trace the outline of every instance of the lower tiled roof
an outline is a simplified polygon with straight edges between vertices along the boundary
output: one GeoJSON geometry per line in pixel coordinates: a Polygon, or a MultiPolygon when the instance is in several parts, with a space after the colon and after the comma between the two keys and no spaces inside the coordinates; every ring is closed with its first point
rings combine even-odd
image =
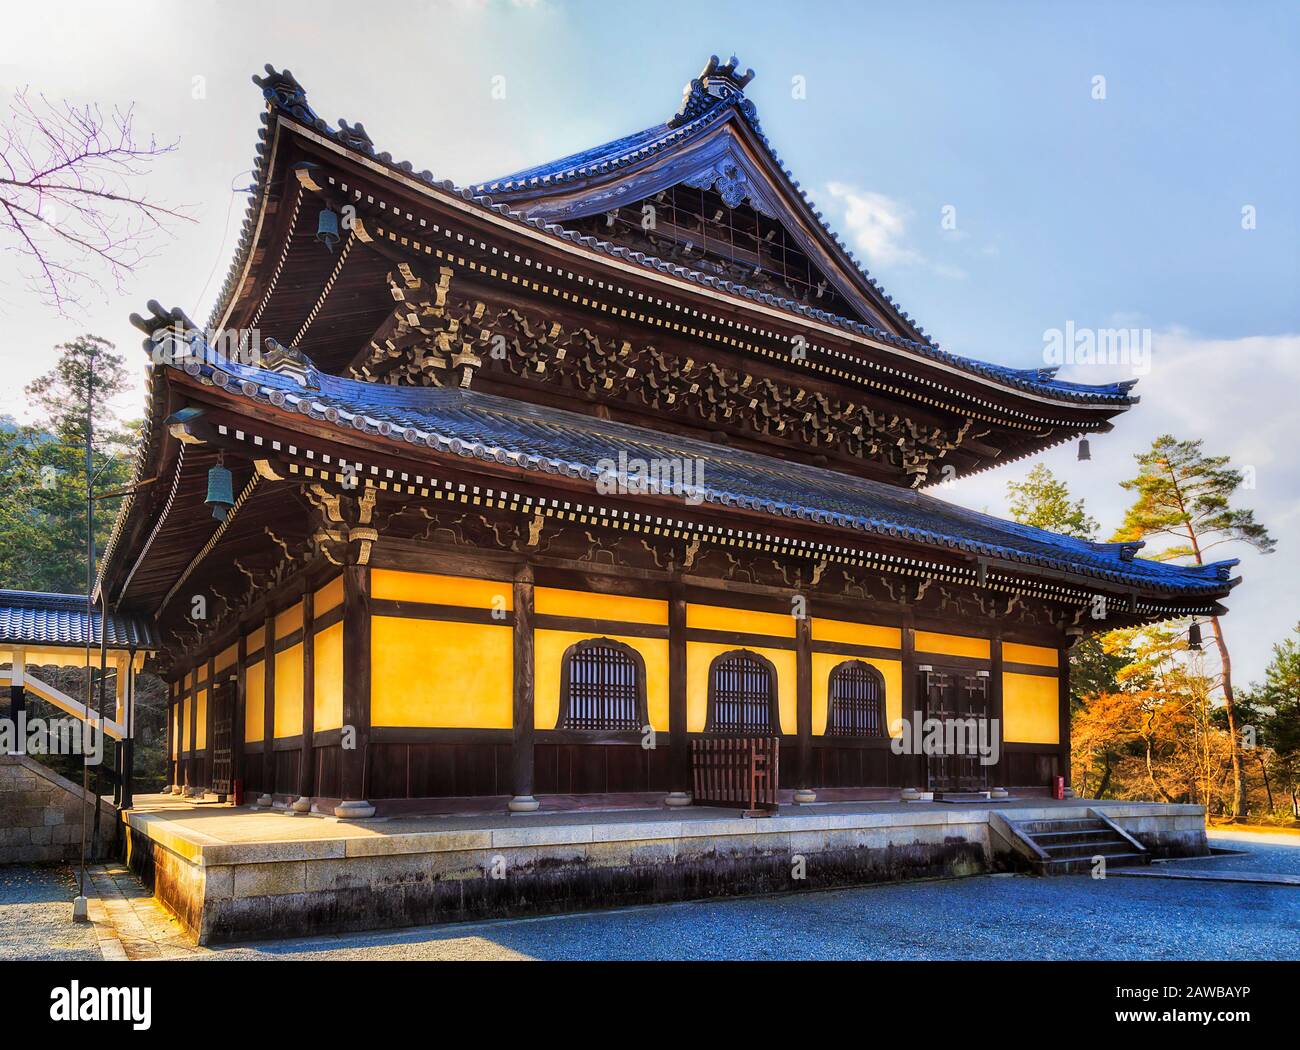
{"type": "Polygon", "coordinates": [[[1130,557],[1132,548],[1086,541],[1011,522],[950,504],[927,494],[816,467],[792,464],[754,453],[465,389],[408,387],[369,383],[328,375],[308,366],[308,388],[291,375],[222,361],[220,367],[190,359],[185,371],[210,377],[215,384],[250,400],[285,407],[342,429],[375,433],[407,445],[517,466],[530,470],[596,481],[624,456],[629,459],[700,461],[698,502],[749,508],[783,518],[817,522],[849,530],[1020,563],[1164,595],[1223,595],[1232,585],[1230,571],[1235,559],[1195,568],[1130,557]]]}
{"type": "MultiPolygon", "coordinates": [[[[0,590],[0,644],[16,645],[83,646],[87,641],[86,597],[82,595],[11,590],[0,590]]],[[[107,628],[107,646],[114,649],[157,650],[157,635],[149,621],[132,616],[110,613],[107,628]]],[[[99,646],[102,616],[96,609],[89,636],[92,645],[99,646]]]]}

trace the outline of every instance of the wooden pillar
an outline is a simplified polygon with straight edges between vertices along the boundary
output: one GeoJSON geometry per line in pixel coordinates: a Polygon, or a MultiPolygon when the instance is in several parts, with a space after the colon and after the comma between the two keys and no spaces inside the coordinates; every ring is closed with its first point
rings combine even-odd
{"type": "Polygon", "coordinates": [[[534,643],[533,616],[534,588],[532,568],[525,564],[516,572],[513,585],[513,649],[512,798],[507,807],[513,812],[531,812],[538,809],[539,804],[533,796],[534,768],[534,643]]]}
{"type": "Polygon", "coordinates": [[[1008,787],[1008,764],[1005,749],[1003,686],[1003,663],[1002,640],[1000,634],[995,634],[990,643],[990,715],[996,727],[996,742],[998,750],[998,760],[991,772],[990,785],[997,787],[1008,787]]]}
{"type": "Polygon", "coordinates": [[[203,784],[205,793],[213,783],[214,759],[214,738],[216,686],[215,653],[207,660],[207,672],[208,680],[205,716],[205,742],[203,768],[203,784]]]}
{"type": "Polygon", "coordinates": [[[184,676],[177,684],[177,694],[174,700],[176,742],[175,775],[173,783],[173,794],[182,794],[184,789],[184,769],[183,765],[184,747],[184,676]]]}
{"type": "Polygon", "coordinates": [[[124,731],[122,745],[122,777],[120,785],[120,805],[123,810],[133,808],[134,737],[136,730],[135,692],[136,688],[135,649],[130,649],[125,667],[126,681],[126,693],[124,731]]]}
{"type": "Polygon", "coordinates": [[[199,674],[197,665],[191,669],[189,677],[190,681],[189,690],[189,747],[185,764],[185,784],[186,794],[192,796],[196,793],[198,776],[198,772],[196,768],[197,738],[197,686],[199,674]]]}
{"type": "Polygon", "coordinates": [[[14,728],[16,753],[24,753],[26,735],[24,722],[25,700],[25,652],[20,648],[15,648],[12,654],[11,681],[9,692],[9,715],[14,728]]]}
{"type": "MultiPolygon", "coordinates": [[[[908,611],[905,616],[902,632],[902,717],[911,721],[921,705],[918,694],[919,676],[915,651],[915,633],[912,614],[908,611]]],[[[901,756],[901,787],[914,787],[926,791],[925,760],[915,739],[913,745],[914,754],[901,756]]]]}
{"type": "Polygon", "coordinates": [[[804,614],[796,618],[796,727],[798,743],[798,770],[794,799],[796,803],[811,803],[817,799],[812,787],[812,647],[811,616],[805,605],[804,614]]]}
{"type": "Polygon", "coordinates": [[[344,567],[343,656],[343,728],[340,770],[340,791],[342,798],[335,810],[336,816],[353,818],[372,816],[375,808],[366,800],[366,778],[370,727],[371,647],[370,572],[366,565],[349,564],[344,567]]]}
{"type": "Polygon", "coordinates": [[[245,755],[244,748],[244,739],[247,711],[247,686],[246,677],[247,655],[247,639],[244,626],[240,623],[237,644],[236,669],[236,691],[234,709],[232,716],[231,763],[232,790],[234,801],[242,803],[245,755]]]}
{"type": "Polygon", "coordinates": [[[678,582],[671,587],[668,614],[669,643],[668,668],[670,760],[670,793],[666,799],[667,805],[678,806],[689,804],[691,787],[688,728],[687,655],[686,636],[686,601],[683,587],[678,582]]]}
{"type": "Polygon", "coordinates": [[[315,766],[313,745],[314,725],[314,635],[313,630],[314,608],[314,593],[309,587],[304,591],[303,604],[303,689],[302,744],[299,771],[298,798],[292,806],[295,812],[310,812],[311,798],[315,795],[315,766]]]}
{"type": "Polygon", "coordinates": [[[275,618],[273,613],[268,612],[265,620],[263,653],[264,675],[264,712],[262,792],[258,804],[268,806],[272,804],[275,786],[275,756],[274,752],[275,734],[274,718],[275,704],[275,618]]]}
{"type": "Polygon", "coordinates": [[[1063,644],[1058,651],[1058,741],[1060,774],[1064,779],[1067,798],[1072,795],[1071,750],[1070,743],[1070,706],[1071,702],[1069,644],[1063,644]]]}

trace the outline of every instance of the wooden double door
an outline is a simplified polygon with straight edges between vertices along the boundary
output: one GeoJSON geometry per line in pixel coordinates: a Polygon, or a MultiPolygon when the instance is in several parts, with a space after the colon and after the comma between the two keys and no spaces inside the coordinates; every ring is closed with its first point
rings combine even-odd
{"type": "Polygon", "coordinates": [[[920,670],[918,693],[922,700],[922,714],[927,729],[935,719],[944,730],[942,746],[936,748],[932,737],[922,756],[928,790],[952,792],[983,791],[989,789],[992,767],[984,761],[982,752],[990,744],[998,746],[994,736],[999,730],[992,718],[989,673],[948,667],[929,667],[920,670]]]}

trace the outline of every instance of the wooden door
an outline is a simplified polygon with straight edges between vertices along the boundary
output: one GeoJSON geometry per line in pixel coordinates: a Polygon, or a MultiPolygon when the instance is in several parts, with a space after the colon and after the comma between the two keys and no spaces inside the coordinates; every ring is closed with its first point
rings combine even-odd
{"type": "Polygon", "coordinates": [[[213,701],[212,779],[211,790],[218,795],[229,795],[232,791],[233,769],[233,738],[235,699],[235,686],[233,682],[223,682],[214,690],[213,701]]]}
{"type": "Polygon", "coordinates": [[[928,727],[931,719],[937,720],[945,729],[952,727],[954,736],[945,735],[943,748],[932,748],[924,755],[928,791],[982,791],[988,788],[990,767],[982,762],[977,746],[979,742],[989,740],[990,699],[987,674],[949,668],[932,668],[921,672],[920,692],[924,700],[924,716],[928,727]]]}

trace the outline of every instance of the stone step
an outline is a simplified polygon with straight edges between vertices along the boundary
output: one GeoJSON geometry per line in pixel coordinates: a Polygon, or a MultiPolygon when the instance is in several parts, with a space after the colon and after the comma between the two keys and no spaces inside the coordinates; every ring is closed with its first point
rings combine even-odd
{"type": "Polygon", "coordinates": [[[1033,833],[1031,836],[1036,843],[1045,847],[1055,843],[1071,843],[1092,840],[1109,840],[1117,837],[1112,829],[1105,827],[1078,831],[1056,831],[1033,833]]]}
{"type": "Polygon", "coordinates": [[[1106,842],[1099,842],[1072,844],[1059,844],[1044,847],[1050,858],[1055,859],[1082,857],[1131,855],[1133,851],[1131,844],[1117,838],[1106,842]]]}
{"type": "Polygon", "coordinates": [[[1039,834],[1078,831],[1110,830],[1108,825],[1104,822],[1095,818],[1078,818],[1026,821],[1020,825],[1021,830],[1033,837],[1039,834]]]}
{"type": "MultiPolygon", "coordinates": [[[[1091,858],[1063,858],[1039,862],[1038,869],[1040,874],[1047,875],[1090,874],[1094,868],[1091,858]]],[[[1121,854],[1107,855],[1105,861],[1107,868],[1145,865],[1149,863],[1149,855],[1142,853],[1121,854]]]]}

